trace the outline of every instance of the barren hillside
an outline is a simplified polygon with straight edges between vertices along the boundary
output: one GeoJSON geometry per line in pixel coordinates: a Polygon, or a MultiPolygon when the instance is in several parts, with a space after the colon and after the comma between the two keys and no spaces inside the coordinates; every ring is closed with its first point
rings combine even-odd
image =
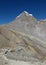
{"type": "Polygon", "coordinates": [[[18,16],[16,18],[14,21],[8,24],[0,26],[0,53],[1,53],[5,56],[2,56],[8,58],[6,59],[11,59],[8,61],[12,62],[10,61],[15,60],[13,62],[17,60],[19,63],[19,61],[32,62],[42,62],[46,61],[46,20],[36,21],[38,20],[34,18],[32,14],[30,14],[25,11],[23,12],[18,16]]]}

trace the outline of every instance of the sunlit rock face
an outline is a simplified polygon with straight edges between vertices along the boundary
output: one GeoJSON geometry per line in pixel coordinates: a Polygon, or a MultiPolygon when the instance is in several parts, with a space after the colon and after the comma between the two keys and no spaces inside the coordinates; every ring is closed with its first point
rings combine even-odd
{"type": "Polygon", "coordinates": [[[0,65],[8,65],[8,61],[6,57],[1,53],[0,54],[0,65]]]}
{"type": "Polygon", "coordinates": [[[46,20],[42,20],[38,21],[37,20],[33,15],[28,13],[28,12],[25,11],[23,12],[18,16],[17,15],[16,20],[15,18],[13,22],[12,20],[12,22],[8,24],[3,26],[4,27],[8,27],[6,28],[12,29],[17,31],[27,33],[25,34],[31,35],[31,34],[37,38],[38,38],[46,42],[46,20]]]}
{"type": "Polygon", "coordinates": [[[13,22],[8,24],[7,26],[8,28],[16,30],[21,32],[28,33],[32,33],[34,29],[36,22],[37,24],[35,17],[34,19],[33,15],[31,15],[28,13],[24,11],[25,12],[23,12],[18,16],[17,17],[13,22]],[[31,28],[32,28],[32,29],[31,30],[31,28]]]}
{"type": "Polygon", "coordinates": [[[23,61],[30,62],[28,61],[33,62],[40,62],[38,63],[42,62],[41,63],[46,61],[46,20],[37,21],[37,19],[35,19],[33,15],[28,13],[28,12],[25,11],[23,12],[18,16],[16,18],[14,21],[8,24],[0,26],[0,53],[3,53],[7,59],[14,60],[23,61]]]}

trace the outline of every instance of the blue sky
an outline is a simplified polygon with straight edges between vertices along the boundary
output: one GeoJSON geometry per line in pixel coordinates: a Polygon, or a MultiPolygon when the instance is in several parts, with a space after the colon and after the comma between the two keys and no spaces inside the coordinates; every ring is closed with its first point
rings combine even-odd
{"type": "Polygon", "coordinates": [[[29,11],[27,12],[34,14],[32,15],[38,19],[38,20],[45,19],[46,19],[46,0],[0,0],[0,24],[3,24],[8,23],[15,19],[17,15],[18,15],[22,12],[25,11],[29,11]]]}

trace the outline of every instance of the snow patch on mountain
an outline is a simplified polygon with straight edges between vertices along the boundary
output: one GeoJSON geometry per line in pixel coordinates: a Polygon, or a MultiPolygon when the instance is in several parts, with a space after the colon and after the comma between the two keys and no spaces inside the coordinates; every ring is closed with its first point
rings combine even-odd
{"type": "Polygon", "coordinates": [[[26,11],[22,12],[18,17],[17,15],[17,18],[21,16],[23,13],[27,16],[32,16],[34,15],[30,14],[26,11]]]}
{"type": "Polygon", "coordinates": [[[32,16],[32,14],[30,14],[26,11],[23,12],[28,16],[32,16]]]}

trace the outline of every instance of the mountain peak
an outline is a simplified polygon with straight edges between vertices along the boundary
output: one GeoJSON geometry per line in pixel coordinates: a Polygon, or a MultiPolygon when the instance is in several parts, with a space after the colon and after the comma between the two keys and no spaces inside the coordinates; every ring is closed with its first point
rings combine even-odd
{"type": "Polygon", "coordinates": [[[16,17],[19,17],[24,14],[24,15],[29,16],[33,16],[33,15],[28,13],[27,11],[23,11],[19,16],[16,17]]]}
{"type": "Polygon", "coordinates": [[[28,16],[32,16],[32,14],[30,14],[26,11],[23,12],[28,16]]]}

